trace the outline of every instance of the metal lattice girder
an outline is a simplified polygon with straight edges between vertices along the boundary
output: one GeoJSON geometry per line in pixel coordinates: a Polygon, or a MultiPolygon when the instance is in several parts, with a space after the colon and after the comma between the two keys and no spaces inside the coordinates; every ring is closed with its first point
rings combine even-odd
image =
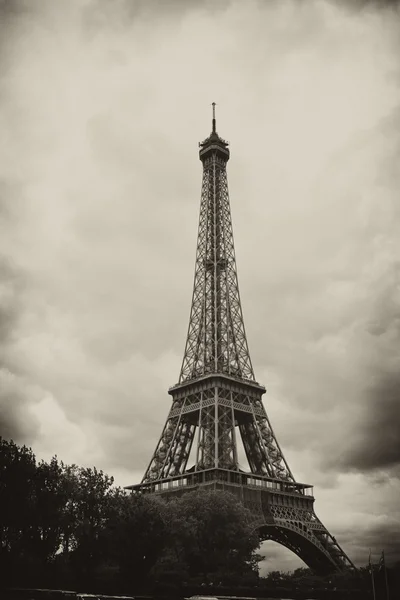
{"type": "MultiPolygon", "coordinates": [[[[192,303],[187,339],[179,383],[209,373],[224,373],[250,380],[255,380],[246,338],[239,294],[226,169],[226,163],[230,154],[222,155],[216,150],[203,156],[203,179],[194,284],[192,303]]],[[[225,144],[219,137],[219,143],[225,144]]]]}
{"type": "MultiPolygon", "coordinates": [[[[269,507],[274,519],[274,524],[281,529],[290,529],[296,532],[301,536],[306,538],[319,549],[339,568],[352,568],[353,564],[344,552],[335,539],[328,531],[318,518],[311,506],[307,508],[299,508],[295,506],[288,506],[274,505],[269,507]]],[[[299,543],[296,553],[301,557],[301,539],[297,538],[299,543]]]]}

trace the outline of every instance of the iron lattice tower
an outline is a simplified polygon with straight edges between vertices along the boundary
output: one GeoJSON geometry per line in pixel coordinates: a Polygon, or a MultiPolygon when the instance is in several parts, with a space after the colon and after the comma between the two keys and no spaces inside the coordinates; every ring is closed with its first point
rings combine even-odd
{"type": "Polygon", "coordinates": [[[276,541],[292,550],[314,571],[322,573],[355,567],[315,514],[312,486],[296,482],[279,446],[262,402],[265,387],[256,382],[247,343],[238,286],[226,168],[230,155],[227,143],[216,132],[215,107],[213,102],[212,132],[209,137],[199,144],[203,173],[199,226],[193,294],[186,345],[178,384],[169,389],[172,405],[159,441],[141,484],[129,486],[132,491],[162,494],[179,494],[203,486],[230,491],[251,510],[254,522],[262,538],[276,541]],[[242,441],[250,471],[245,473],[239,466],[237,440],[239,434],[242,441]],[[189,455],[194,458],[194,464],[188,468],[189,455]]]}

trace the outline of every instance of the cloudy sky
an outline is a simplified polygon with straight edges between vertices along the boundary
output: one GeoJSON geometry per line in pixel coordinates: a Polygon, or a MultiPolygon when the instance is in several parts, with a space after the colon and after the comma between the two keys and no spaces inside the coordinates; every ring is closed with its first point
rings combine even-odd
{"type": "MultiPolygon", "coordinates": [[[[400,286],[400,17],[397,2],[298,0],[0,0],[0,435],[31,446],[38,457],[48,459],[55,453],[65,462],[102,468],[123,485],[139,482],[157,442],[171,403],[166,389],[177,382],[182,358],[191,298],[201,180],[197,143],[210,133],[211,101],[218,102],[217,129],[232,145],[228,172],[241,295],[250,350],[257,379],[268,388],[264,403],[296,479],[315,485],[316,512],[356,564],[366,564],[370,546],[376,559],[383,547],[391,561],[400,559],[400,286]]],[[[295,555],[269,542],[262,570],[294,568],[303,564],[295,555]]]]}

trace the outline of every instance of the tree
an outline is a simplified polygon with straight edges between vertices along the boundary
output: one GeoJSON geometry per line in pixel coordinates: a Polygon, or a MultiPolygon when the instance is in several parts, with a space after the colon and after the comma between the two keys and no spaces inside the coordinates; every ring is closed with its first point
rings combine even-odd
{"type": "Polygon", "coordinates": [[[293,579],[300,579],[307,576],[311,575],[312,573],[311,569],[304,567],[299,567],[293,571],[292,576],[293,579]]]}
{"type": "Polygon", "coordinates": [[[17,576],[13,580],[19,584],[46,586],[49,581],[61,581],[68,587],[92,583],[101,575],[103,581],[111,581],[125,583],[130,586],[148,582],[155,577],[173,582],[198,577],[210,581],[230,583],[241,578],[249,581],[258,574],[258,557],[255,553],[260,540],[250,524],[250,514],[232,494],[219,491],[201,491],[188,493],[179,498],[164,499],[153,495],[127,495],[122,489],[113,487],[113,478],[95,468],[81,468],[75,465],[65,465],[54,456],[49,463],[42,460],[38,465],[32,450],[0,438],[0,561],[11,583],[13,570],[17,576]]]}
{"type": "Polygon", "coordinates": [[[36,471],[36,462],[33,452],[25,446],[19,447],[12,441],[7,441],[0,437],[0,548],[2,564],[8,566],[5,570],[8,576],[12,578],[12,572],[18,563],[26,563],[29,559],[29,550],[32,525],[32,514],[33,500],[32,493],[36,471]]]}
{"type": "Polygon", "coordinates": [[[174,553],[177,561],[186,563],[191,576],[202,574],[209,579],[218,579],[220,573],[242,575],[257,571],[254,553],[259,546],[259,537],[250,525],[250,512],[229,492],[200,490],[182,496],[178,499],[169,501],[169,511],[168,534],[170,546],[174,553]]]}
{"type": "Polygon", "coordinates": [[[139,584],[145,581],[151,569],[161,557],[165,548],[167,540],[166,522],[168,505],[157,497],[142,495],[126,495],[120,489],[113,496],[111,509],[107,524],[102,535],[101,545],[104,550],[102,559],[113,562],[118,568],[122,579],[129,584],[135,583],[139,584]]]}
{"type": "Polygon", "coordinates": [[[66,502],[64,510],[63,527],[64,552],[70,553],[74,569],[79,576],[90,577],[102,559],[102,551],[101,538],[112,513],[113,501],[116,491],[112,488],[114,480],[102,471],[95,468],[79,468],[74,465],[64,468],[64,484],[66,492],[66,502]]]}
{"type": "Polygon", "coordinates": [[[49,463],[42,461],[37,465],[35,474],[32,481],[31,500],[31,508],[30,549],[42,566],[52,562],[60,548],[62,537],[63,514],[66,498],[63,476],[63,465],[59,463],[57,457],[53,457],[49,463]]]}

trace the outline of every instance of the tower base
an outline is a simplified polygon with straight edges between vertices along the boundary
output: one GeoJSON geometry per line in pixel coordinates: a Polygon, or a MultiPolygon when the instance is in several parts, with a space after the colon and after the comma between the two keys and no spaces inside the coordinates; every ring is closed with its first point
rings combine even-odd
{"type": "Polygon", "coordinates": [[[290,549],[315,572],[322,575],[337,571],[343,571],[356,568],[315,514],[314,505],[313,487],[303,483],[284,481],[240,471],[232,471],[225,469],[208,469],[201,471],[189,471],[179,476],[133,485],[126,488],[135,493],[145,494],[149,493],[171,498],[199,489],[226,491],[234,495],[251,513],[251,525],[258,530],[261,541],[272,540],[290,549]]]}

